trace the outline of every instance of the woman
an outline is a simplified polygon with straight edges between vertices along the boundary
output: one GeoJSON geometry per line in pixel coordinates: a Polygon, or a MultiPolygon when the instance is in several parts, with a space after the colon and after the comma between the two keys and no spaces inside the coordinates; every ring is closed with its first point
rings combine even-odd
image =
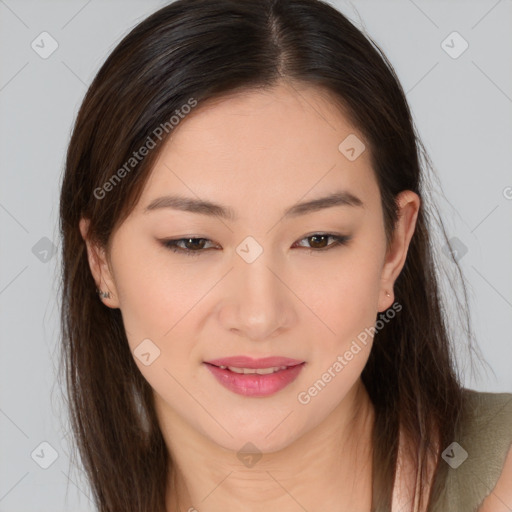
{"type": "Polygon", "coordinates": [[[334,510],[367,511],[499,511],[512,508],[512,394],[480,393],[463,388],[456,373],[440,292],[431,230],[432,218],[420,159],[429,160],[415,132],[408,105],[392,67],[376,45],[335,9],[318,0],[178,0],[145,19],[120,42],[97,74],[82,104],[69,146],[60,207],[63,242],[63,345],[72,423],[80,453],[100,511],[334,510]]]}

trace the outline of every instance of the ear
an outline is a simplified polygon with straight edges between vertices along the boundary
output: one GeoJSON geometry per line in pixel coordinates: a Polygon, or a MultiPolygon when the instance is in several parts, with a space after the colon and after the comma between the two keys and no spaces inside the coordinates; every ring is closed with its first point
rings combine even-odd
{"type": "Polygon", "coordinates": [[[421,201],[420,197],[414,192],[406,189],[398,194],[396,200],[399,207],[399,215],[392,241],[387,251],[381,274],[381,287],[379,301],[379,312],[384,311],[392,305],[394,301],[393,286],[405,263],[410,241],[415,230],[417,217],[421,201]],[[387,292],[391,296],[386,296],[387,292]]]}
{"type": "Polygon", "coordinates": [[[118,295],[114,280],[112,271],[107,258],[105,249],[89,239],[88,232],[90,220],[85,218],[80,219],[79,226],[82,237],[86,243],[89,265],[98,290],[111,293],[109,298],[102,298],[98,295],[99,299],[103,301],[105,305],[114,309],[119,307],[118,295]]]}

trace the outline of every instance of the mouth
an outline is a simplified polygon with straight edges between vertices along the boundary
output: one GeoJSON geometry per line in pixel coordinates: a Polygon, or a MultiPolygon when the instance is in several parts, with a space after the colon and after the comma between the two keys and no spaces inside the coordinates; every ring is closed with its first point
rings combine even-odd
{"type": "MultiPolygon", "coordinates": [[[[278,371],[285,370],[292,367],[296,365],[262,368],[244,368],[231,366],[227,366],[221,365],[219,366],[215,365],[211,365],[224,370],[227,370],[234,373],[241,374],[252,374],[265,375],[278,372],[278,371]]],[[[210,364],[209,362],[204,364],[210,364]]]]}
{"type": "Polygon", "coordinates": [[[274,356],[262,358],[254,358],[247,356],[238,355],[229,357],[210,360],[204,362],[214,366],[226,368],[243,369],[253,370],[251,369],[263,370],[273,368],[279,369],[298,365],[303,363],[306,361],[290,358],[288,357],[274,356]]]}
{"type": "Polygon", "coordinates": [[[254,397],[264,397],[272,395],[276,393],[290,384],[296,379],[306,363],[294,360],[293,364],[285,364],[276,366],[256,367],[217,365],[210,362],[205,362],[204,364],[219,383],[230,391],[240,395],[254,397]]]}

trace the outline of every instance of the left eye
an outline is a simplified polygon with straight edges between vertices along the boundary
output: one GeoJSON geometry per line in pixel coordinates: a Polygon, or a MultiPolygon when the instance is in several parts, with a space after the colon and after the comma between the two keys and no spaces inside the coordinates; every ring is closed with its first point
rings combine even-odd
{"type": "Polygon", "coordinates": [[[346,244],[350,240],[350,236],[339,235],[329,234],[323,234],[317,233],[308,236],[299,241],[307,240],[309,244],[311,244],[314,246],[307,252],[316,252],[324,250],[328,250],[335,247],[346,244]],[[332,239],[335,241],[333,243],[325,245],[324,242],[327,242],[328,239],[332,239]]]}
{"type": "MultiPolygon", "coordinates": [[[[189,238],[185,238],[170,240],[163,240],[162,244],[174,252],[181,253],[188,256],[197,256],[205,252],[205,244],[211,242],[210,240],[203,238],[197,238],[191,237],[189,238]],[[183,242],[184,247],[180,246],[183,242]]],[[[329,250],[335,247],[346,244],[351,238],[350,236],[329,234],[316,233],[303,238],[299,242],[307,241],[313,247],[307,249],[309,253],[314,252],[319,252],[329,250]],[[333,238],[334,242],[326,245],[326,241],[333,238]]],[[[296,242],[292,247],[296,246],[296,242]]]]}

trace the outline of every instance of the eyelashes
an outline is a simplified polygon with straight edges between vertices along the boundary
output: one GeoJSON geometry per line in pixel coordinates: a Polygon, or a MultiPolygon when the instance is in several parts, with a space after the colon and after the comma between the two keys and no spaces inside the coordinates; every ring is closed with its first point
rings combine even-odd
{"type": "MultiPolygon", "coordinates": [[[[196,237],[188,237],[186,238],[162,240],[162,245],[172,251],[181,254],[194,257],[199,256],[212,249],[217,250],[213,247],[205,248],[205,245],[212,240],[204,238],[196,237]],[[186,247],[182,247],[178,244],[182,244],[186,247]]],[[[303,249],[310,254],[313,253],[319,253],[329,251],[335,248],[345,245],[351,240],[351,236],[326,233],[314,233],[298,241],[300,242],[307,240],[309,244],[317,245],[332,239],[334,242],[322,247],[314,247],[310,248],[304,247],[303,249]]],[[[296,246],[297,242],[293,244],[296,246]]]]}
{"type": "Polygon", "coordinates": [[[209,242],[209,240],[204,238],[197,238],[192,237],[188,238],[184,238],[172,240],[173,239],[162,241],[163,245],[174,252],[180,253],[184,254],[188,256],[198,256],[205,251],[203,242],[209,242]],[[178,244],[183,242],[186,244],[190,244],[192,241],[192,244],[196,243],[196,247],[193,249],[186,248],[184,249],[178,246],[178,244]],[[198,247],[196,242],[201,242],[198,247]]]}

